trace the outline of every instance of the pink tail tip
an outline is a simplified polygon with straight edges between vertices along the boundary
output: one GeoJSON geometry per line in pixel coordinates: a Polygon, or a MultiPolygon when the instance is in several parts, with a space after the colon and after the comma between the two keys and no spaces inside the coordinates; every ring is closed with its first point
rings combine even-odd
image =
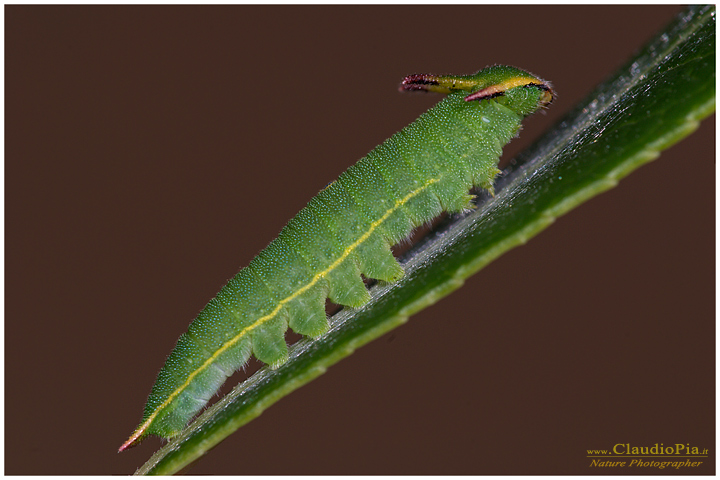
{"type": "Polygon", "coordinates": [[[138,444],[141,436],[142,436],[142,430],[138,430],[124,443],[118,448],[118,453],[122,452],[138,444]]]}

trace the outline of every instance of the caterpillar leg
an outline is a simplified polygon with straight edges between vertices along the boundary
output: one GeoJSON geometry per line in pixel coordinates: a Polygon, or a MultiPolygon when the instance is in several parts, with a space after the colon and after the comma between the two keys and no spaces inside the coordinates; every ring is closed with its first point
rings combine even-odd
{"type": "Polygon", "coordinates": [[[390,282],[395,282],[404,275],[404,271],[392,254],[388,244],[378,236],[373,236],[357,248],[361,264],[360,268],[362,272],[366,277],[390,282]]]}
{"type": "Polygon", "coordinates": [[[289,315],[289,325],[292,330],[299,334],[311,337],[316,337],[326,332],[328,328],[328,323],[325,308],[326,289],[318,285],[305,292],[287,304],[287,308],[289,315]]]}
{"type": "Polygon", "coordinates": [[[251,334],[254,354],[259,360],[267,364],[273,369],[283,364],[288,359],[288,348],[284,336],[286,330],[288,325],[286,315],[278,314],[277,317],[264,323],[253,330],[251,334]]]}
{"type": "Polygon", "coordinates": [[[486,190],[493,196],[495,195],[493,183],[494,184],[495,177],[502,172],[497,167],[492,167],[485,174],[480,177],[479,183],[476,183],[479,187],[486,190]]]}
{"type": "Polygon", "coordinates": [[[370,301],[370,295],[362,279],[360,270],[353,259],[348,258],[339,266],[328,274],[328,278],[330,286],[329,298],[333,303],[353,307],[359,307],[370,301]]]}

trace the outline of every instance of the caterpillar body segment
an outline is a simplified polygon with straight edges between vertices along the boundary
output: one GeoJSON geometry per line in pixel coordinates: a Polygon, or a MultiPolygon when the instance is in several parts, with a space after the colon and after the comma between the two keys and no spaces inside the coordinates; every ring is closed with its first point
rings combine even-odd
{"type": "Polygon", "coordinates": [[[234,371],[242,367],[252,354],[274,368],[287,360],[288,351],[284,336],[288,327],[301,334],[316,337],[328,329],[325,307],[326,298],[339,305],[360,307],[371,299],[360,275],[393,283],[404,274],[389,248],[408,236],[413,229],[429,221],[442,212],[459,212],[471,207],[469,191],[473,186],[491,190],[502,148],[517,134],[523,118],[551,102],[554,95],[547,82],[514,67],[495,66],[467,76],[411,75],[405,79],[400,89],[438,91],[449,94],[446,98],[367,155],[319,193],[248,266],[231,279],[190,325],[187,333],[181,336],[160,373],[149,397],[140,426],[120,448],[121,452],[151,433],[168,439],[183,429],[234,371]]]}

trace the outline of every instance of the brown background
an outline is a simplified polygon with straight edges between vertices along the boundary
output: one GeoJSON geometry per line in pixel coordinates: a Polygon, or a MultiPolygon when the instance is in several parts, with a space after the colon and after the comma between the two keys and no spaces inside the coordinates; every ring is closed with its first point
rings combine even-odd
{"type": "MultiPolygon", "coordinates": [[[[313,195],[357,159],[437,101],[438,97],[396,93],[400,78],[416,71],[468,73],[495,62],[520,66],[554,82],[559,98],[546,115],[535,115],[506,152],[515,154],[565,113],[680,11],[678,6],[524,7],[287,7],[6,6],[6,474],[84,474],[131,473],[162,443],[155,438],[122,455],[115,451],[136,426],[154,378],[180,333],[226,280],[250,260],[313,195]]],[[[467,282],[465,287],[330,369],[327,374],[285,398],[194,465],[193,473],[284,474],[462,474],[659,473],[645,469],[601,472],[589,468],[586,450],[626,443],[642,445],[686,443],[711,450],[702,468],[680,472],[714,474],[715,421],[714,320],[714,116],[699,131],[601,196],[570,213],[525,246],[511,251],[467,282]]]]}

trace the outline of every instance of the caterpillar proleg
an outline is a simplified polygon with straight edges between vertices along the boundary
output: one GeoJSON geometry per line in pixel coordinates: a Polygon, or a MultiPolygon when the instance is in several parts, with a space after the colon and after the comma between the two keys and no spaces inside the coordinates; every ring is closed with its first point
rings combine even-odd
{"type": "Polygon", "coordinates": [[[284,336],[288,327],[297,333],[315,338],[328,329],[325,307],[326,299],[343,306],[360,307],[371,299],[361,276],[388,282],[397,281],[404,273],[389,248],[408,236],[412,230],[444,212],[458,212],[471,208],[470,188],[479,187],[492,191],[494,179],[499,172],[496,164],[503,148],[518,132],[524,117],[551,103],[554,93],[547,82],[514,67],[493,66],[467,76],[410,75],[403,80],[400,90],[421,90],[447,93],[447,97],[367,155],[319,193],[250,264],[229,281],[191,324],[168,358],[148,398],[141,424],[119,450],[125,450],[151,433],[168,439],[178,433],[203,407],[233,372],[243,366],[252,355],[273,367],[281,365],[288,357],[284,336]]]}

